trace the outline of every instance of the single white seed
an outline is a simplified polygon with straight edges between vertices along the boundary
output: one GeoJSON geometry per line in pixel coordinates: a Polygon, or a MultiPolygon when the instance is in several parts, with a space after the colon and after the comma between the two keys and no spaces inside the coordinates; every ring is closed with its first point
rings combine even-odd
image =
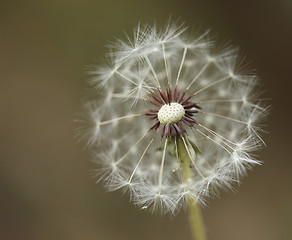
{"type": "Polygon", "coordinates": [[[182,119],[185,113],[184,107],[180,104],[175,102],[171,102],[173,103],[163,105],[160,109],[158,113],[158,118],[160,122],[160,123],[164,124],[171,123],[175,123],[182,119]]]}

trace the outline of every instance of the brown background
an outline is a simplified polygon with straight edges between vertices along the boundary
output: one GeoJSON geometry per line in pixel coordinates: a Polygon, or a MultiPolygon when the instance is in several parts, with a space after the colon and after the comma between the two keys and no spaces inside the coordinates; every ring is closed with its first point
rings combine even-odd
{"type": "Polygon", "coordinates": [[[209,240],[287,240],[292,238],[292,210],[291,175],[292,157],[291,130],[292,116],[291,112],[292,24],[292,2],[288,0],[253,0],[248,1],[230,0],[213,1],[209,0],[192,1],[186,0],[103,1],[93,0],[53,0],[47,1],[28,0],[1,2],[0,19],[0,183],[0,239],[43,240],[94,240],[164,239],[171,240],[182,239],[191,240],[186,214],[182,212],[176,217],[153,215],[136,209],[121,192],[105,193],[102,184],[96,184],[89,176],[89,171],[92,167],[88,160],[88,154],[74,138],[74,119],[86,87],[85,83],[84,66],[93,62],[104,54],[106,41],[122,35],[122,29],[131,32],[138,22],[152,22],[154,18],[161,23],[165,23],[170,14],[175,20],[179,17],[189,25],[212,29],[212,34],[218,36],[219,40],[233,39],[233,43],[239,46],[251,62],[251,66],[257,69],[266,90],[265,96],[271,98],[272,113],[266,122],[269,133],[264,136],[268,146],[259,153],[259,158],[265,162],[263,166],[255,168],[241,186],[238,193],[222,193],[220,199],[211,199],[208,206],[204,209],[204,214],[209,240]]]}

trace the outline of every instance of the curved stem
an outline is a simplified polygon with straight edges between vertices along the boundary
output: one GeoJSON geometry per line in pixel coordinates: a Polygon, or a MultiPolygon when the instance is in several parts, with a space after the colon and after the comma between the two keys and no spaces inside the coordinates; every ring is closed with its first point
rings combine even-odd
{"type": "MultiPolygon", "coordinates": [[[[205,232],[205,230],[200,207],[198,203],[195,199],[188,197],[188,203],[189,217],[193,238],[195,240],[207,240],[205,232]]],[[[191,163],[186,149],[182,140],[180,139],[178,142],[179,157],[181,161],[182,172],[183,178],[184,183],[188,184],[189,179],[193,179],[192,170],[190,167],[191,163]]]]}

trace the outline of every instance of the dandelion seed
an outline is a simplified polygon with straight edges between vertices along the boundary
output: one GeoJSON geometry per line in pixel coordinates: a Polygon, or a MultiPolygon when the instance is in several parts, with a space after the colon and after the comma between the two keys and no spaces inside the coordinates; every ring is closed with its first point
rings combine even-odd
{"type": "Polygon", "coordinates": [[[207,32],[192,39],[185,36],[186,26],[170,23],[161,31],[157,25],[141,27],[140,23],[134,31],[133,39],[127,35],[125,41],[119,40],[109,46],[109,65],[91,68],[90,72],[95,75],[90,81],[90,85],[96,85],[105,96],[104,100],[99,99],[97,103],[88,103],[85,108],[88,114],[85,121],[91,121],[91,129],[81,129],[89,145],[98,152],[94,161],[100,165],[95,175],[103,180],[109,190],[123,189],[130,192],[132,201],[143,209],[159,210],[163,213],[167,212],[174,213],[188,202],[193,201],[204,204],[207,197],[218,194],[219,188],[228,188],[233,190],[233,183],[238,182],[251,166],[261,164],[250,154],[263,144],[259,122],[267,113],[268,108],[264,106],[254,91],[257,81],[256,76],[243,71],[237,60],[237,51],[230,48],[217,52],[212,47],[216,44],[210,41],[207,32]],[[186,150],[186,160],[180,160],[181,148],[186,150]],[[183,168],[188,168],[188,178],[184,175],[183,168]]]}

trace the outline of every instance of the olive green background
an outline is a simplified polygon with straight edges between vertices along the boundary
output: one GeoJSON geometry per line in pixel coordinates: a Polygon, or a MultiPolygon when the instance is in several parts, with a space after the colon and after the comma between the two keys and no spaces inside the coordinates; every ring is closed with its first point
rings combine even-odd
{"type": "Polygon", "coordinates": [[[88,154],[74,137],[74,119],[86,89],[84,69],[85,65],[91,64],[104,55],[107,41],[123,35],[123,30],[130,33],[137,23],[152,23],[154,18],[163,25],[171,15],[173,19],[181,18],[188,25],[203,29],[212,28],[211,34],[218,37],[219,42],[232,39],[232,43],[241,48],[252,68],[256,68],[266,91],[264,96],[271,99],[272,113],[266,121],[266,130],[270,133],[263,135],[268,145],[258,155],[264,162],[263,166],[255,168],[243,182],[237,194],[222,192],[220,199],[210,199],[208,206],[203,211],[209,240],[285,240],[292,239],[292,212],[291,173],[292,159],[291,130],[292,116],[291,112],[292,24],[292,2],[288,0],[259,0],[241,1],[223,0],[219,1],[203,0],[194,1],[186,0],[111,1],[87,0],[53,0],[47,1],[28,0],[24,1],[2,1],[0,9],[0,217],[0,239],[9,240],[115,240],[146,239],[187,240],[191,239],[186,213],[182,211],[176,216],[162,216],[141,211],[128,202],[128,196],[124,196],[119,192],[105,193],[102,184],[95,184],[88,171],[93,167],[89,160],[88,154]]]}

